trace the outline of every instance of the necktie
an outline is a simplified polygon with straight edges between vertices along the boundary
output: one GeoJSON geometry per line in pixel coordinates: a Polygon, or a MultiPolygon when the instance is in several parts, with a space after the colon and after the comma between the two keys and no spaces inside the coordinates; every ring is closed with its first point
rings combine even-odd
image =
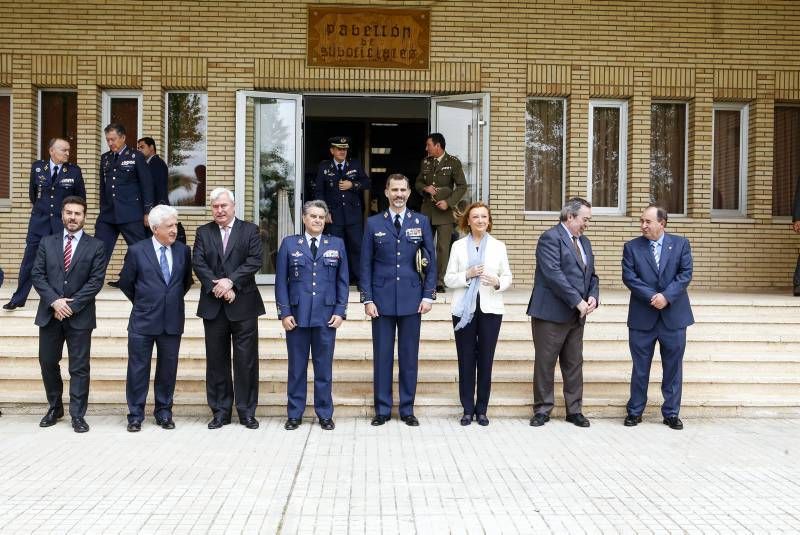
{"type": "Polygon", "coordinates": [[[318,249],[317,244],[317,238],[312,236],[310,248],[312,253],[312,257],[316,258],[318,249]]]}
{"type": "Polygon", "coordinates": [[[651,242],[652,250],[655,262],[657,267],[660,267],[660,257],[658,249],[658,243],[656,242],[651,242]]]}
{"type": "Polygon", "coordinates": [[[337,166],[339,176],[342,176],[343,170],[343,165],[342,163],[338,163],[337,166]]]}
{"type": "Polygon", "coordinates": [[[74,235],[68,234],[67,237],[67,241],[66,245],[64,249],[64,270],[67,271],[71,265],[72,249],[72,240],[74,239],[74,235]]]}
{"type": "Polygon", "coordinates": [[[222,240],[223,248],[223,254],[225,254],[230,233],[230,227],[226,226],[224,230],[223,241],[222,240]]]}
{"type": "Polygon", "coordinates": [[[398,234],[400,233],[401,229],[400,215],[396,213],[394,221],[394,225],[398,234]]]}
{"type": "Polygon", "coordinates": [[[52,178],[52,182],[54,185],[57,181],[58,174],[59,170],[59,166],[55,166],[53,171],[52,178]]]}
{"type": "Polygon", "coordinates": [[[578,237],[574,236],[572,238],[575,251],[580,267],[585,270],[585,264],[582,257],[580,248],[578,244],[578,237]]]}
{"type": "Polygon", "coordinates": [[[166,255],[166,246],[160,246],[160,266],[165,283],[169,283],[170,277],[169,267],[166,255]]]}
{"type": "Polygon", "coordinates": [[[116,164],[118,160],[119,154],[115,152],[113,160],[114,164],[116,164]]]}

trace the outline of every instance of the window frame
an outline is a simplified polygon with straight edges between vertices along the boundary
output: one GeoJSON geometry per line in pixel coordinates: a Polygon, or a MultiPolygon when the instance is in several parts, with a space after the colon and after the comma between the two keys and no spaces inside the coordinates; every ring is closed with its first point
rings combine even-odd
{"type": "Polygon", "coordinates": [[[592,205],[592,215],[607,215],[622,216],[626,215],[627,203],[627,175],[628,137],[628,99],[611,99],[593,98],[589,100],[588,117],[588,135],[587,158],[588,162],[586,180],[586,198],[592,205]],[[619,158],[618,207],[608,207],[596,206],[592,200],[593,147],[594,142],[593,113],[595,108],[618,108],[620,113],[619,158]]]}
{"type": "MultiPolygon", "coordinates": [[[[654,104],[683,104],[685,113],[684,130],[684,155],[683,178],[683,211],[674,213],[670,212],[669,217],[686,217],[688,213],[688,189],[689,185],[688,180],[689,141],[689,102],[681,100],[656,99],[651,101],[651,106],[654,104]]],[[[652,142],[652,125],[651,123],[650,136],[652,142]]]]}
{"type": "Polygon", "coordinates": [[[14,121],[14,105],[13,96],[11,88],[0,88],[0,96],[7,96],[9,99],[9,136],[8,157],[9,173],[8,198],[0,198],[0,208],[4,209],[11,208],[11,203],[14,192],[13,175],[14,177],[14,156],[13,147],[14,133],[13,129],[14,121]]]}
{"type": "Polygon", "coordinates": [[[714,102],[712,109],[711,148],[711,160],[710,164],[711,172],[711,206],[710,215],[714,218],[747,218],[747,201],[748,185],[747,174],[749,143],[749,110],[750,104],[746,102],[714,102]],[[740,122],[739,187],[739,208],[735,210],[714,208],[714,172],[716,115],[716,111],[739,111],[740,117],[740,122]]]}
{"type": "MultiPolygon", "coordinates": [[[[556,211],[542,210],[531,210],[523,209],[523,214],[532,216],[545,215],[551,215],[560,212],[561,207],[563,207],[566,198],[567,172],[567,135],[568,97],[556,97],[526,96],[525,102],[527,107],[527,103],[532,100],[547,101],[562,101],[562,129],[563,133],[562,138],[562,166],[561,189],[561,205],[556,211]]],[[[527,191],[523,191],[523,207],[527,206],[527,191]]],[[[525,148],[523,148],[523,166],[526,167],[526,161],[525,148]]],[[[527,182],[527,176],[524,176],[524,181],[527,182]]]]}
{"type": "MultiPolygon", "coordinates": [[[[102,94],[101,119],[100,132],[100,153],[102,154],[109,150],[105,140],[104,128],[111,122],[111,100],[115,98],[135,98],[138,100],[137,113],[137,131],[140,138],[143,131],[143,94],[142,90],[136,89],[103,89],[102,94]]],[[[135,150],[137,146],[137,139],[129,140],[129,133],[126,133],[126,146],[135,150]]]]}
{"type": "MultiPolygon", "coordinates": [[[[169,155],[167,150],[169,139],[169,94],[184,94],[201,93],[206,95],[206,105],[208,105],[208,89],[183,89],[179,90],[165,89],[163,93],[164,104],[163,109],[163,125],[162,148],[160,153],[165,163],[169,167],[169,155]]],[[[173,206],[179,213],[194,214],[205,214],[208,203],[208,195],[211,191],[208,187],[207,177],[206,175],[205,192],[206,194],[202,205],[196,206],[177,205],[173,206]]],[[[208,165],[208,108],[207,110],[205,135],[206,143],[206,168],[208,165]]]]}

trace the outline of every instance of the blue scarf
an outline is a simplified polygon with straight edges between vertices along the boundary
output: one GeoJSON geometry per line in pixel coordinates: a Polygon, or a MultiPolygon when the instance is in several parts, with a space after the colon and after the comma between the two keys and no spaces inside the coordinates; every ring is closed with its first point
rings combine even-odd
{"type": "MultiPolygon", "coordinates": [[[[476,308],[476,303],[481,282],[480,277],[475,277],[470,280],[469,285],[461,302],[458,307],[453,313],[456,316],[461,318],[453,330],[460,330],[471,322],[476,308]]],[[[468,262],[467,269],[477,265],[485,264],[485,250],[488,240],[489,234],[485,232],[476,251],[474,247],[471,234],[467,236],[467,248],[468,262]]]]}

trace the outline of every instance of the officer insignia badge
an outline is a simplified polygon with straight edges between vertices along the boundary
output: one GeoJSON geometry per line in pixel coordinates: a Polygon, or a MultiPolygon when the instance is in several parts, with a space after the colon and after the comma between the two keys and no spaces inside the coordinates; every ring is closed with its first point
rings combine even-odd
{"type": "Polygon", "coordinates": [[[301,240],[300,238],[298,241],[298,244],[302,244],[303,242],[302,238],[301,240]]]}
{"type": "Polygon", "coordinates": [[[377,232],[373,235],[376,237],[381,237],[386,236],[386,233],[381,231],[379,232],[377,232]]]}
{"type": "Polygon", "coordinates": [[[326,246],[329,242],[326,238],[323,242],[326,246]]]}
{"type": "Polygon", "coordinates": [[[422,235],[422,229],[420,228],[408,228],[410,229],[406,229],[406,233],[407,237],[421,237],[422,235]]]}
{"type": "Polygon", "coordinates": [[[324,258],[338,258],[340,253],[336,250],[327,250],[323,255],[324,258]]]}
{"type": "Polygon", "coordinates": [[[388,218],[388,212],[384,212],[384,217],[385,219],[388,218]]]}
{"type": "Polygon", "coordinates": [[[291,253],[291,256],[295,257],[299,257],[303,255],[302,254],[300,251],[296,251],[293,253],[291,253]]]}
{"type": "Polygon", "coordinates": [[[418,224],[419,224],[419,219],[417,218],[415,218],[415,223],[418,224]]]}
{"type": "Polygon", "coordinates": [[[36,173],[40,173],[42,170],[42,169],[38,167],[34,169],[36,170],[35,171],[36,173]]]}

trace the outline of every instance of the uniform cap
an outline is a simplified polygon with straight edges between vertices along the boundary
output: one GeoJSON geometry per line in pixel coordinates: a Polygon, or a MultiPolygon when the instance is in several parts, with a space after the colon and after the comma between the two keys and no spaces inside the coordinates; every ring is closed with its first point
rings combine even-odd
{"type": "Polygon", "coordinates": [[[328,139],[330,146],[343,149],[349,149],[350,138],[341,136],[335,136],[328,139]]]}

